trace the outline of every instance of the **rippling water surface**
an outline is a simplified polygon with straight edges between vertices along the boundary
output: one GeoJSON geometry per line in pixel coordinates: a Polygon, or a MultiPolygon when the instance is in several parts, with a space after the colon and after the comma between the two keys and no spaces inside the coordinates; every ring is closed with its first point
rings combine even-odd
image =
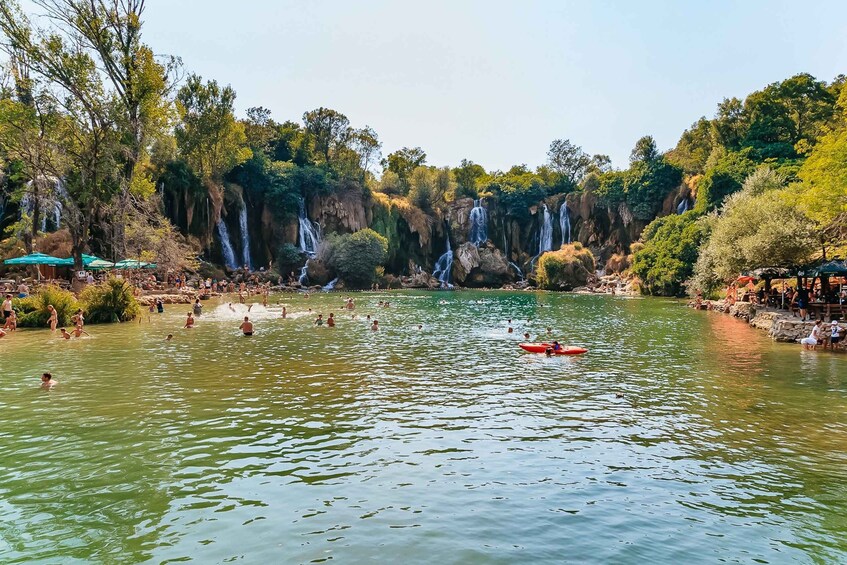
{"type": "Polygon", "coordinates": [[[423,293],[357,294],[356,321],[341,309],[343,294],[273,297],[288,305],[289,319],[281,320],[277,306],[254,306],[255,337],[241,338],[236,326],[246,307],[208,304],[195,330],[180,330],[186,308],[173,306],[148,322],[88,328],[93,337],[64,343],[44,331],[23,331],[0,342],[0,562],[199,562],[296,563],[319,562],[468,563],[615,562],[619,563],[844,562],[847,551],[847,357],[780,344],[726,316],[692,311],[673,301],[548,294],[491,292],[423,293]],[[549,326],[561,341],[590,348],[586,356],[549,358],[521,352],[517,346],[525,330],[535,338],[549,326]],[[339,317],[337,328],[314,328],[308,308],[339,317]],[[52,391],[41,390],[38,376],[50,369],[60,382],[52,391]],[[365,315],[377,317],[382,331],[371,333],[365,315]],[[510,317],[516,333],[506,332],[510,317]]]}

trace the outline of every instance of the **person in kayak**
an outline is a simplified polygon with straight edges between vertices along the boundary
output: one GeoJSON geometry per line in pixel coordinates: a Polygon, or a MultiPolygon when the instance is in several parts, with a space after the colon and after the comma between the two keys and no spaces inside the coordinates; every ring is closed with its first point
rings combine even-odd
{"type": "Polygon", "coordinates": [[[562,346],[560,345],[558,341],[553,341],[553,345],[552,348],[554,352],[558,352],[562,350],[562,346]]]}
{"type": "Polygon", "coordinates": [[[253,324],[249,320],[249,318],[245,315],[243,323],[238,327],[243,333],[244,336],[253,336],[253,324]]]}

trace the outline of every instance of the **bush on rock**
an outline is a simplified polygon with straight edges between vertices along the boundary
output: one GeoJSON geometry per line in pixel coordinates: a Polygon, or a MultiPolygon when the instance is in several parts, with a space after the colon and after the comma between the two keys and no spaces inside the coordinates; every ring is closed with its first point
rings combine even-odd
{"type": "Polygon", "coordinates": [[[571,290],[577,287],[586,285],[590,276],[595,273],[595,260],[592,252],[577,242],[572,244],[564,245],[559,250],[545,253],[539,258],[537,265],[536,282],[539,287],[548,290],[571,290]]]}

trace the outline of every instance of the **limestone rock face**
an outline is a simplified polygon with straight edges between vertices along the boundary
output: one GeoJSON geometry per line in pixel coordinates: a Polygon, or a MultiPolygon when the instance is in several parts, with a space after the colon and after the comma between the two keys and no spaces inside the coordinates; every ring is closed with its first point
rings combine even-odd
{"type": "Polygon", "coordinates": [[[307,271],[308,285],[318,285],[322,286],[326,284],[331,280],[333,276],[328,267],[323,262],[318,259],[309,259],[307,262],[308,269],[307,271]]]}
{"type": "Polygon", "coordinates": [[[460,198],[448,204],[445,218],[450,227],[453,240],[458,246],[468,241],[468,237],[470,230],[469,216],[474,204],[473,198],[460,198]]]}
{"type": "Polygon", "coordinates": [[[454,252],[452,279],[456,284],[463,285],[473,270],[479,267],[480,263],[480,256],[478,248],[469,242],[465,242],[458,247],[454,252]]]}
{"type": "Polygon", "coordinates": [[[351,189],[344,191],[316,197],[309,202],[309,218],[316,219],[321,225],[324,233],[334,232],[351,233],[368,227],[368,216],[362,191],[357,189],[351,189]]]}

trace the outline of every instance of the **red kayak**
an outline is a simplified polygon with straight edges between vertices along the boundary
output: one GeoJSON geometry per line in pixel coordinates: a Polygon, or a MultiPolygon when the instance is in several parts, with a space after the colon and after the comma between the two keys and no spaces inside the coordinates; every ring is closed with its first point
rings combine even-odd
{"type": "MultiPolygon", "coordinates": [[[[552,343],[520,343],[519,346],[526,351],[534,353],[544,353],[548,350],[546,349],[554,347],[552,343]]],[[[587,353],[588,350],[584,348],[573,346],[562,346],[560,350],[552,352],[557,355],[575,355],[587,353]]]]}

